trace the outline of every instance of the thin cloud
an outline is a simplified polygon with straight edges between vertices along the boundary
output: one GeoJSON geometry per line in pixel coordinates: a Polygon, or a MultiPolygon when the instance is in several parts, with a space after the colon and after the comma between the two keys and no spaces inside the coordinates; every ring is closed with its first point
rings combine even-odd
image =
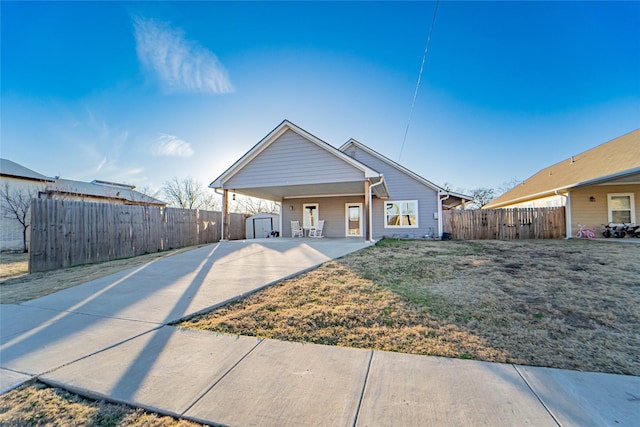
{"type": "Polygon", "coordinates": [[[153,149],[153,155],[158,156],[189,157],[193,155],[194,151],[188,142],[180,139],[173,135],[164,134],[160,134],[160,136],[156,142],[153,149]]]}
{"type": "Polygon", "coordinates": [[[216,56],[212,52],[193,41],[187,40],[181,30],[173,28],[167,23],[141,17],[134,15],[133,20],[138,58],[145,68],[155,73],[164,89],[168,92],[211,93],[216,94],[233,92],[233,87],[227,72],[216,56]]]}
{"type": "Polygon", "coordinates": [[[105,157],[104,157],[97,167],[96,170],[96,172],[98,172],[104,167],[107,162],[107,158],[105,157]]]}

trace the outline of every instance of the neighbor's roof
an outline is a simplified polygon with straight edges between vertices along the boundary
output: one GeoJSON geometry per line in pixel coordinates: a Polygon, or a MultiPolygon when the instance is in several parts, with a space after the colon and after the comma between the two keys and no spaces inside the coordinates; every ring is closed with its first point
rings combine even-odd
{"type": "Polygon", "coordinates": [[[107,184],[102,181],[87,182],[64,179],[58,179],[55,183],[47,188],[47,191],[64,194],[87,196],[102,198],[117,199],[138,204],[166,205],[166,202],[154,198],[134,190],[132,186],[127,186],[120,184],[113,185],[107,184]]]}
{"type": "Polygon", "coordinates": [[[42,181],[47,184],[45,192],[83,196],[123,200],[131,203],[156,205],[165,206],[166,202],[154,198],[134,190],[135,186],[110,182],[109,181],[95,180],[91,182],[87,182],[56,178],[47,177],[12,161],[5,159],[0,159],[0,175],[33,180],[42,181]]]}
{"type": "Polygon", "coordinates": [[[551,195],[558,191],[570,189],[583,185],[595,184],[628,175],[640,173],[640,129],[631,132],[541,170],[512,189],[487,204],[484,208],[495,208],[523,201],[535,199],[551,195]]]}
{"type": "Polygon", "coordinates": [[[25,167],[19,164],[7,159],[0,159],[0,174],[2,175],[32,180],[43,181],[51,182],[56,180],[53,178],[47,177],[39,173],[25,167]]]}

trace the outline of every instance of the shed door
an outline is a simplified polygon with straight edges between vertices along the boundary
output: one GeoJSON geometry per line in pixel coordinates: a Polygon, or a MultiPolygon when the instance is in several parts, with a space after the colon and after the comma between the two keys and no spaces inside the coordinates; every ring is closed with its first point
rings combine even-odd
{"type": "Polygon", "coordinates": [[[272,230],[272,218],[254,218],[254,238],[263,238],[268,237],[272,230]]]}

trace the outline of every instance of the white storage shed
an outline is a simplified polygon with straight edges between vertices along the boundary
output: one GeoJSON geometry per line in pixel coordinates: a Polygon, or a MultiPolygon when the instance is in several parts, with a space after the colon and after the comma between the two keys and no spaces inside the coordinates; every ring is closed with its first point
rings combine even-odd
{"type": "Polygon", "coordinates": [[[274,231],[278,231],[279,219],[278,215],[265,213],[261,213],[252,216],[246,219],[246,239],[250,239],[272,237],[271,233],[274,231]]]}

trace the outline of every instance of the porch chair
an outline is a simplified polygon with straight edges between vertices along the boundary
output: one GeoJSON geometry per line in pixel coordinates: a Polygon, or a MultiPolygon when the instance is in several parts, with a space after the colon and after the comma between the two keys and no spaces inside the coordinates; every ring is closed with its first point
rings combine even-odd
{"type": "Polygon", "coordinates": [[[301,226],[300,227],[299,221],[291,221],[291,236],[294,237],[304,237],[304,231],[301,226]]]}
{"type": "Polygon", "coordinates": [[[318,238],[322,238],[323,236],[323,229],[325,221],[326,220],[319,220],[318,223],[317,227],[313,228],[310,229],[309,232],[308,236],[311,237],[318,238]]]}

